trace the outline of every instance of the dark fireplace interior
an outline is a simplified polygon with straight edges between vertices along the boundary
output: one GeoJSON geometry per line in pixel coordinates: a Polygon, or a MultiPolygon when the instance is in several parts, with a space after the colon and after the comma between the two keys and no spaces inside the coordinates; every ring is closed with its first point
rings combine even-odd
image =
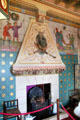
{"type": "MultiPolygon", "coordinates": [[[[49,83],[47,84],[33,85],[27,86],[27,112],[29,112],[37,110],[45,107],[51,104],[51,87],[50,89],[51,85],[49,83]]],[[[48,108],[48,109],[38,112],[32,115],[37,117],[35,118],[38,120],[44,119],[42,118],[48,117],[51,113],[51,108],[48,108]]]]}

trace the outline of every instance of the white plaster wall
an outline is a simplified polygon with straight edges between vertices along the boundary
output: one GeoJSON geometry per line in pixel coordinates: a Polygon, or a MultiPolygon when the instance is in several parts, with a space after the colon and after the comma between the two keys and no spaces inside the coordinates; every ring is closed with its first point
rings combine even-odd
{"type": "Polygon", "coordinates": [[[26,86],[33,85],[37,85],[35,84],[39,85],[37,84],[51,83],[51,94],[52,102],[55,102],[58,97],[59,99],[59,75],[57,74],[53,74],[55,75],[39,75],[35,76],[37,75],[31,76],[17,76],[16,79],[16,98],[18,99],[19,103],[19,108],[22,113],[27,111],[26,105],[27,101],[26,102],[27,98],[26,100],[27,97],[26,92],[26,86]]]}

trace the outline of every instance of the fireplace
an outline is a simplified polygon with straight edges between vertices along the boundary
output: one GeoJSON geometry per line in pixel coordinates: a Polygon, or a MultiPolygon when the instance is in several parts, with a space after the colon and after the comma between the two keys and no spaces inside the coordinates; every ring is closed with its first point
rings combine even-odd
{"type": "Polygon", "coordinates": [[[28,98],[27,100],[26,98],[26,87],[31,86],[33,83],[35,89],[41,90],[43,95],[36,98],[38,100],[36,101],[41,103],[45,106],[46,106],[50,104],[50,100],[51,102],[55,102],[59,97],[59,73],[65,69],[65,66],[63,62],[62,61],[57,48],[56,43],[55,41],[54,41],[49,29],[48,24],[49,23],[45,22],[44,23],[36,21],[36,19],[31,19],[29,26],[26,33],[20,50],[17,58],[15,62],[12,67],[12,69],[13,73],[17,75],[16,78],[16,97],[19,101],[19,108],[21,112],[26,112],[35,110],[39,108],[40,107],[39,104],[34,106],[31,103],[31,109],[28,109],[28,104],[26,106],[26,103],[28,103],[28,98]],[[50,88],[49,93],[46,98],[44,95],[43,89],[38,85],[42,85],[45,84],[50,84],[50,88]],[[18,84],[20,83],[21,85],[18,84]],[[51,95],[51,100],[50,98],[51,95]],[[19,75],[21,76],[18,76],[19,75]]]}
{"type": "MultiPolygon", "coordinates": [[[[46,105],[47,104],[47,105],[50,104],[49,102],[56,102],[56,99],[60,98],[59,97],[59,75],[57,74],[53,74],[55,75],[42,75],[26,76],[16,76],[16,98],[18,99],[19,103],[19,108],[22,113],[30,111],[27,107],[26,103],[28,102],[27,99],[26,89],[28,89],[29,92],[30,89],[28,88],[39,87],[43,94],[43,96],[46,98],[43,98],[43,101],[49,101],[47,102],[46,103],[46,104],[44,104],[45,107],[46,105]],[[44,86],[45,84],[45,91],[43,91],[44,86]],[[48,89],[46,90],[46,86],[47,86],[49,87],[47,87],[48,89]],[[47,94],[45,95],[47,96],[44,95],[46,91],[47,94]],[[33,83],[33,87],[32,85],[33,83]]],[[[34,110],[33,108],[32,110],[34,110]]]]}
{"type": "MultiPolygon", "coordinates": [[[[33,85],[31,85],[26,87],[27,99],[27,111],[30,112],[37,110],[38,110],[47,106],[51,104],[51,88],[49,87],[51,87],[50,83],[45,84],[33,85]]],[[[34,116],[38,117],[36,118],[39,119],[49,116],[51,113],[51,108],[49,108],[47,109],[34,114],[34,116]]]]}

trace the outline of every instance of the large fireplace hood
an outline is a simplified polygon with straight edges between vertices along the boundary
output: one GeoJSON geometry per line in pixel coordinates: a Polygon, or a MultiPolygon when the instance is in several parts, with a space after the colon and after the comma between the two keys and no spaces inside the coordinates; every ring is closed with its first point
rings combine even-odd
{"type": "Polygon", "coordinates": [[[15,63],[13,64],[12,69],[13,73],[16,74],[30,74],[28,75],[33,74],[49,74],[58,73],[64,70],[65,68],[65,66],[63,62],[62,61],[57,48],[56,45],[56,43],[52,37],[52,36],[49,29],[48,24],[47,22],[42,23],[38,22],[37,23],[35,19],[31,19],[29,26],[26,33],[20,50],[15,63]]]}

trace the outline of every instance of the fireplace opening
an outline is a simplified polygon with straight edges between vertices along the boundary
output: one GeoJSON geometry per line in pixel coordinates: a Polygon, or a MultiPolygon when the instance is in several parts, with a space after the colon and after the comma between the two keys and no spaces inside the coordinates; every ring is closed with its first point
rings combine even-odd
{"type": "MultiPolygon", "coordinates": [[[[48,84],[44,84],[36,85],[27,86],[27,112],[29,112],[37,110],[45,107],[51,104],[51,86],[49,82],[48,84]]],[[[51,108],[48,108],[48,109],[41,111],[37,113],[33,114],[34,117],[35,115],[38,120],[40,119],[40,120],[46,117],[47,117],[52,114],[52,112],[51,108]]]]}

